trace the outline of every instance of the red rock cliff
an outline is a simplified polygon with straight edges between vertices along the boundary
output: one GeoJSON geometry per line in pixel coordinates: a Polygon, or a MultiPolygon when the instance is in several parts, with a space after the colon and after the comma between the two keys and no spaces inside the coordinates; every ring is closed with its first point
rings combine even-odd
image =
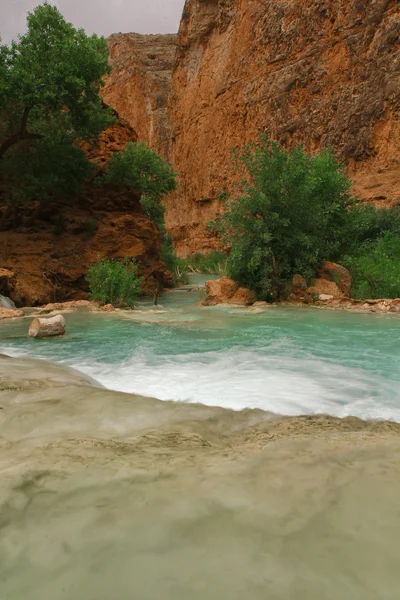
{"type": "Polygon", "coordinates": [[[108,40],[110,55],[110,61],[113,68],[112,75],[107,79],[104,91],[104,101],[115,109],[122,118],[126,119],[137,133],[140,139],[146,142],[151,147],[167,157],[171,137],[169,128],[168,107],[168,100],[171,84],[172,73],[177,41],[177,35],[143,35],[133,34],[114,34],[108,40]]]}
{"type": "MultiPolygon", "coordinates": [[[[42,210],[41,217],[32,224],[25,226],[22,220],[14,230],[10,225],[7,231],[0,231],[0,293],[9,296],[19,305],[37,305],[66,300],[84,299],[88,298],[88,288],[85,278],[88,267],[98,259],[106,257],[117,259],[132,257],[138,259],[140,275],[144,275],[143,293],[153,294],[157,282],[162,285],[171,285],[171,277],[161,259],[161,244],[159,228],[141,210],[140,195],[134,191],[122,192],[110,186],[99,187],[89,182],[75,202],[50,204],[42,210]]],[[[92,162],[100,167],[108,161],[111,153],[122,149],[127,142],[138,140],[136,134],[126,121],[121,120],[101,134],[96,143],[83,145],[92,162]]],[[[29,212],[33,213],[36,207],[34,202],[24,209],[24,220],[29,222],[29,212]]]]}
{"type": "Polygon", "coordinates": [[[399,33],[400,27],[399,4],[394,0],[187,0],[180,28],[169,110],[172,139],[170,157],[180,177],[180,188],[167,201],[167,226],[174,236],[178,253],[183,256],[190,252],[210,250],[216,243],[206,230],[205,223],[221,209],[215,195],[218,189],[229,187],[234,174],[229,150],[256,137],[263,130],[286,146],[301,142],[311,152],[330,145],[340,159],[345,161],[354,180],[354,191],[365,199],[388,203],[400,199],[399,178],[400,128],[399,123],[400,67],[399,33]]]}

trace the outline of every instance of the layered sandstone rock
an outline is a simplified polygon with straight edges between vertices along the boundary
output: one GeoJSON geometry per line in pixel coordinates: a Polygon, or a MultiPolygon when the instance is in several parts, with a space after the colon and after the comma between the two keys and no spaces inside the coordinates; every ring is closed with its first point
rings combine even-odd
{"type": "Polygon", "coordinates": [[[307,151],[316,151],[325,146],[331,146],[338,157],[344,161],[354,182],[354,190],[361,198],[382,204],[400,200],[399,187],[400,171],[399,154],[400,140],[399,109],[400,87],[399,13],[397,0],[263,0],[187,0],[181,24],[169,109],[172,143],[169,155],[180,177],[179,189],[167,201],[166,224],[174,237],[178,253],[182,256],[197,251],[207,251],[215,247],[216,241],[205,225],[222,209],[217,197],[218,189],[230,188],[238,175],[230,154],[231,148],[255,139],[262,130],[287,147],[302,142],[307,151]]]}
{"type": "Polygon", "coordinates": [[[103,94],[105,102],[113,107],[122,118],[126,119],[137,133],[141,141],[145,141],[149,146],[167,157],[171,138],[168,114],[168,100],[177,41],[177,35],[143,35],[131,33],[132,34],[113,34],[108,40],[111,64],[113,68],[112,75],[107,79],[103,94]]]}

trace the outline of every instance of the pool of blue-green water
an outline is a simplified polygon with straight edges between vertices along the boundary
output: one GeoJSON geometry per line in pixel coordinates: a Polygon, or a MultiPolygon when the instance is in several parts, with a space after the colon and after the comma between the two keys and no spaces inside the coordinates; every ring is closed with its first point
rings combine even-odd
{"type": "Polygon", "coordinates": [[[285,415],[325,413],[341,416],[354,415],[363,418],[382,418],[400,421],[400,318],[396,315],[365,314],[297,307],[292,308],[272,306],[260,311],[224,306],[208,308],[195,306],[202,293],[196,289],[182,289],[161,295],[158,307],[152,307],[150,302],[141,303],[137,311],[113,314],[78,312],[66,314],[67,332],[63,338],[36,340],[27,337],[28,320],[18,320],[0,324],[0,352],[48,359],[73,366],[90,375],[111,389],[182,402],[196,402],[236,409],[255,407],[285,415]]]}

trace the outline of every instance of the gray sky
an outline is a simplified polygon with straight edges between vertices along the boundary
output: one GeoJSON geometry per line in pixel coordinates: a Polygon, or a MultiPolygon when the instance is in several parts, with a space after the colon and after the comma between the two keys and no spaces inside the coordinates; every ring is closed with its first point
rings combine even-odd
{"type": "MultiPolygon", "coordinates": [[[[184,0],[52,0],[66,18],[78,27],[82,27],[89,33],[96,33],[106,35],[119,32],[155,33],[173,33],[177,32],[184,3],[184,0]]],[[[18,34],[24,31],[27,11],[42,3],[42,0],[0,0],[0,36],[4,42],[8,42],[18,34]]]]}

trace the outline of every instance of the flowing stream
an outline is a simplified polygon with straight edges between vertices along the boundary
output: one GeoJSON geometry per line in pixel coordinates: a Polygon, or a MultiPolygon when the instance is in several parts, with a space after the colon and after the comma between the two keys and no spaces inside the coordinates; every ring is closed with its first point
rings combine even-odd
{"type": "Polygon", "coordinates": [[[7,600],[229,600],[397,600],[400,596],[398,557],[400,533],[400,319],[395,315],[369,315],[313,309],[269,307],[263,311],[228,307],[204,308],[194,306],[202,292],[183,290],[164,294],[157,309],[144,302],[137,311],[116,314],[66,313],[67,331],[65,338],[42,340],[27,339],[28,319],[0,324],[0,351],[12,357],[0,356],[0,599],[7,600]]]}

